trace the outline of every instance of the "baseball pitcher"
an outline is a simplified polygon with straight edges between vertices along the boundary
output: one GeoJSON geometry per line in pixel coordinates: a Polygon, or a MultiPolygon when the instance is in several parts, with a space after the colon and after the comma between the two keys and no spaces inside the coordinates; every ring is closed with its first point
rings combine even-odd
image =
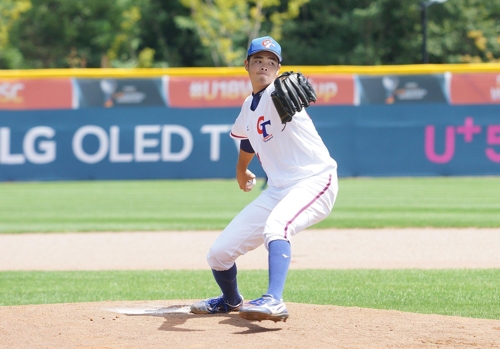
{"type": "Polygon", "coordinates": [[[254,91],[245,100],[230,133],[232,138],[241,140],[236,169],[236,180],[243,191],[250,191],[253,186],[247,187],[247,183],[256,177],[248,168],[253,156],[257,156],[268,178],[268,187],[236,216],[217,238],[209,250],[207,260],[214,277],[222,292],[220,296],[199,301],[191,306],[191,312],[198,314],[210,314],[236,312],[244,319],[259,320],[286,321],[289,315],[283,296],[286,278],[292,256],[293,236],[327,217],[333,208],[338,193],[337,163],[330,155],[306,110],[311,103],[316,101],[316,94],[308,81],[301,73],[287,72],[280,75],[282,58],[280,45],[272,38],[268,36],[255,39],[251,42],[244,64],[254,91]],[[237,284],[236,258],[262,245],[268,250],[269,279],[268,288],[262,297],[245,303],[237,284]]]}

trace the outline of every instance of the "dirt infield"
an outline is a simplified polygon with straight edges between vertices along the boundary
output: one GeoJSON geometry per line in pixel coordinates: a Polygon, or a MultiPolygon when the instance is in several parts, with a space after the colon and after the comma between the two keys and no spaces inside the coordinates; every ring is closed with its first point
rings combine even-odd
{"type": "Polygon", "coordinates": [[[161,313],[161,309],[176,308],[189,303],[185,301],[160,301],[156,302],[114,302],[44,305],[16,307],[0,307],[0,318],[1,348],[209,348],[362,348],[498,348],[500,344],[500,321],[461,318],[356,308],[308,305],[289,303],[288,308],[292,315],[286,323],[262,322],[249,322],[240,318],[237,314],[209,316],[180,313],[126,315],[108,310],[118,309],[156,310],[161,313]]]}
{"type": "MultiPolygon", "coordinates": [[[[291,315],[286,323],[250,322],[239,318],[237,314],[210,316],[195,315],[187,312],[188,306],[193,300],[155,300],[0,307],[0,348],[203,348],[461,348],[500,348],[500,320],[488,320],[347,307],[310,305],[287,303],[291,315]]],[[[496,229],[410,229],[394,230],[310,230],[297,235],[293,240],[291,269],[315,268],[336,269],[365,268],[500,268],[500,231],[496,229]]],[[[33,270],[206,269],[205,254],[217,232],[156,232],[152,233],[105,233],[0,235],[0,270],[33,270]]],[[[262,269],[267,267],[265,248],[261,248],[239,259],[238,269],[262,269]]]]}

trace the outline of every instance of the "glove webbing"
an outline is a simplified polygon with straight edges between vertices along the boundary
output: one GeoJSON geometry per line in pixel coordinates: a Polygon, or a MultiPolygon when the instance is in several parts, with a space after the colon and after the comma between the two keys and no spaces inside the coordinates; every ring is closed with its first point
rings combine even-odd
{"type": "Polygon", "coordinates": [[[291,121],[296,112],[300,112],[304,108],[309,106],[311,102],[316,102],[316,95],[312,87],[305,77],[301,73],[285,72],[275,80],[275,90],[271,95],[273,101],[281,119],[282,123],[286,125],[287,122],[291,121]]]}

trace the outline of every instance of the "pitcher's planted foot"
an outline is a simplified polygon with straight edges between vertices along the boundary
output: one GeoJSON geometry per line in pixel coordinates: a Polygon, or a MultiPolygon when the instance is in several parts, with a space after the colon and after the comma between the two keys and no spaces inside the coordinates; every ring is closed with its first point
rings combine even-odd
{"type": "Polygon", "coordinates": [[[269,320],[277,322],[281,321],[285,322],[289,315],[288,311],[284,302],[276,299],[270,295],[263,295],[262,297],[251,301],[241,307],[239,314],[242,318],[252,321],[256,321],[269,320]]]}
{"type": "Polygon", "coordinates": [[[192,313],[197,314],[208,314],[227,313],[237,311],[240,309],[243,304],[243,298],[241,295],[241,301],[236,305],[232,305],[226,302],[221,295],[221,296],[206,299],[192,304],[190,309],[192,313]]]}

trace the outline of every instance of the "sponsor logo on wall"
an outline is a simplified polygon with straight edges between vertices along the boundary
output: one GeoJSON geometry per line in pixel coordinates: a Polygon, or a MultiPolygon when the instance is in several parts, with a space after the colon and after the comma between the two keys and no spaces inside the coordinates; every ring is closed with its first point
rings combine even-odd
{"type": "MultiPolygon", "coordinates": [[[[56,136],[58,132],[57,127],[43,126],[30,127],[24,134],[14,131],[9,127],[0,127],[0,165],[22,165],[28,163],[40,165],[52,163],[57,160],[57,149],[71,149],[75,158],[82,163],[93,164],[107,161],[111,163],[152,162],[183,162],[192,154],[195,137],[202,137],[209,140],[209,157],[211,162],[219,162],[222,152],[220,144],[223,137],[227,137],[232,125],[224,124],[202,124],[198,134],[194,134],[185,126],[174,124],[155,125],[130,125],[129,129],[114,125],[107,127],[95,125],[84,125],[75,130],[70,144],[57,145],[56,136]]],[[[239,147],[235,146],[236,151],[239,147]]]]}
{"type": "Polygon", "coordinates": [[[317,100],[313,105],[354,105],[358,104],[355,92],[355,87],[353,75],[338,76],[334,75],[309,75],[311,76],[306,76],[316,92],[317,100]]]}
{"type": "MultiPolygon", "coordinates": [[[[252,93],[252,89],[251,84],[246,76],[244,77],[221,78],[211,77],[198,78],[182,77],[165,77],[164,84],[169,107],[185,108],[240,107],[245,99],[252,93]]],[[[313,105],[355,105],[354,80],[352,75],[339,76],[331,75],[312,75],[307,76],[317,95],[317,102],[313,105]]]]}
{"type": "Polygon", "coordinates": [[[103,79],[75,79],[78,105],[79,108],[94,107],[102,107],[106,108],[121,107],[154,106],[166,106],[161,92],[161,79],[119,79],[105,78],[103,79]]]}
{"type": "Polygon", "coordinates": [[[23,79],[0,79],[0,110],[23,110],[46,109],[73,109],[72,97],[73,93],[72,89],[71,80],[69,79],[35,79],[31,80],[23,79]]]}
{"type": "Polygon", "coordinates": [[[444,90],[444,75],[411,75],[407,76],[403,75],[388,75],[384,76],[359,76],[359,82],[360,104],[397,104],[420,103],[447,103],[447,99],[444,90]]]}
{"type": "Polygon", "coordinates": [[[500,74],[454,74],[451,76],[450,93],[451,105],[480,104],[500,104],[500,74]]]}
{"type": "Polygon", "coordinates": [[[193,78],[189,77],[165,77],[164,84],[169,107],[186,108],[238,107],[240,107],[243,102],[252,92],[252,87],[247,77],[218,78],[214,77],[193,78]]]}
{"type": "MultiPolygon", "coordinates": [[[[74,109],[92,107],[112,108],[117,107],[150,106],[168,106],[176,108],[213,108],[240,107],[246,97],[251,94],[251,85],[246,76],[222,78],[218,77],[173,77],[165,76],[161,78],[133,79],[114,79],[110,78],[98,79],[0,79],[0,110],[15,110],[74,109]]],[[[317,101],[314,105],[404,104],[409,103],[449,103],[453,105],[500,104],[500,74],[485,73],[480,74],[407,75],[358,76],[350,74],[342,75],[327,75],[312,74],[307,77],[317,93],[317,101]]]]}

